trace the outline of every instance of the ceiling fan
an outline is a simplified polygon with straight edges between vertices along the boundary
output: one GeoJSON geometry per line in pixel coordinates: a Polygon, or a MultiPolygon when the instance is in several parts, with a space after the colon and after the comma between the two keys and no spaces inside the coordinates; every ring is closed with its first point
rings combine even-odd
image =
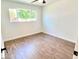
{"type": "MultiPolygon", "coordinates": [[[[31,2],[33,3],[38,1],[39,0],[35,0],[33,1],[31,2]]],[[[45,4],[47,2],[44,0],[43,1],[42,3],[45,4]]]]}

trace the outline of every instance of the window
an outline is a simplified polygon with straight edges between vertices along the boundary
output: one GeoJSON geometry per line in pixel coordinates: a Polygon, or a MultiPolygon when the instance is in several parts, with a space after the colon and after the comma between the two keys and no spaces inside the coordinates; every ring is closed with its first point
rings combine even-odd
{"type": "Polygon", "coordinates": [[[9,9],[10,21],[13,22],[19,22],[32,21],[36,21],[37,19],[37,12],[35,10],[27,9],[9,9]]]}

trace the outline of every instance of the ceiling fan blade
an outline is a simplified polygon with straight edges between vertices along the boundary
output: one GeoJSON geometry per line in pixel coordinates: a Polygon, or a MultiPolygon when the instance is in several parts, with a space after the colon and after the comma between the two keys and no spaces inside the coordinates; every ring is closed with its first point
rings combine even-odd
{"type": "Polygon", "coordinates": [[[39,0],[35,0],[33,1],[32,2],[32,3],[37,1],[39,0]]]}

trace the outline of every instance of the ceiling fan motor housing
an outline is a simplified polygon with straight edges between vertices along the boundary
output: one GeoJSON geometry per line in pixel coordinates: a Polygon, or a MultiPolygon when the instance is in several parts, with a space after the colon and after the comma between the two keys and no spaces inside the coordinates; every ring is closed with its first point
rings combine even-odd
{"type": "Polygon", "coordinates": [[[47,1],[43,0],[43,3],[47,3],[45,2],[47,1]]]}

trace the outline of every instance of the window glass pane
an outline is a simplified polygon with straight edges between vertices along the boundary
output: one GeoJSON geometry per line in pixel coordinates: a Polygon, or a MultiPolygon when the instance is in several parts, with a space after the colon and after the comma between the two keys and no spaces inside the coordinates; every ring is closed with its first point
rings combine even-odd
{"type": "Polygon", "coordinates": [[[37,17],[37,14],[35,10],[25,9],[9,9],[10,19],[12,21],[16,21],[14,22],[19,21],[35,21],[37,17]]]}

